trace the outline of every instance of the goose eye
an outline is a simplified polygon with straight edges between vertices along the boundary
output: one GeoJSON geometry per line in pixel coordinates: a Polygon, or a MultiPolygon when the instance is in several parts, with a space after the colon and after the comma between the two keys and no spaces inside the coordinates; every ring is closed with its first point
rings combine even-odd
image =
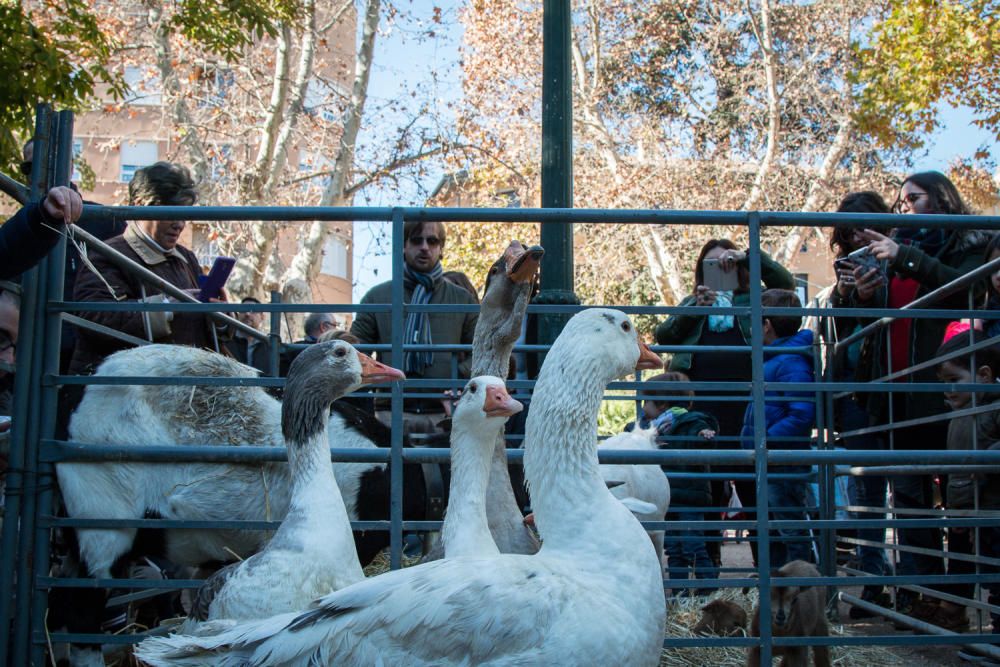
{"type": "Polygon", "coordinates": [[[339,347],[335,349],[334,354],[336,357],[344,357],[346,354],[346,349],[342,347],[339,347]]]}
{"type": "Polygon", "coordinates": [[[631,328],[630,323],[627,321],[623,321],[621,324],[621,329],[626,332],[629,332],[631,328]]]}
{"type": "Polygon", "coordinates": [[[473,383],[469,385],[468,391],[471,393],[476,393],[477,387],[478,386],[474,383],[473,383]]]}

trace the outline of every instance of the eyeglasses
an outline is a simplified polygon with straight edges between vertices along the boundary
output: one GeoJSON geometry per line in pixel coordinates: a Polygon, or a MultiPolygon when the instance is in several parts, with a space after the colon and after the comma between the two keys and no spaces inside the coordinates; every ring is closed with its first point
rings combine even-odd
{"type": "Polygon", "coordinates": [[[0,352],[5,352],[10,348],[16,355],[16,344],[13,340],[8,332],[0,330],[0,352]]]}
{"type": "Polygon", "coordinates": [[[907,208],[912,208],[913,205],[923,197],[927,197],[927,193],[919,192],[908,192],[897,199],[893,206],[893,211],[898,212],[902,209],[904,202],[907,204],[907,208]]]}
{"type": "Polygon", "coordinates": [[[441,243],[441,239],[437,237],[431,236],[426,237],[424,236],[410,236],[407,242],[412,245],[417,246],[423,245],[425,242],[430,247],[438,247],[441,243]]]}

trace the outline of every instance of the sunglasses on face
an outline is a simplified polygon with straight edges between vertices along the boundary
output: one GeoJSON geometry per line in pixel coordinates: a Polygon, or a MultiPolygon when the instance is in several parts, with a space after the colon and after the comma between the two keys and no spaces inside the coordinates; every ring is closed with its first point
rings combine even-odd
{"type": "Polygon", "coordinates": [[[420,246],[426,243],[430,247],[436,247],[440,245],[441,241],[438,237],[430,236],[412,236],[408,239],[408,243],[415,246],[420,246]]]}

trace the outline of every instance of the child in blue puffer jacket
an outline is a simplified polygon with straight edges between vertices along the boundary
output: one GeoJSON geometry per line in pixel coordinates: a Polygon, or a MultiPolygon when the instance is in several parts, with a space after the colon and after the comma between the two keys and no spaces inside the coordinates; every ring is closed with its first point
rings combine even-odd
{"type": "MultiPolygon", "coordinates": [[[[815,380],[812,352],[813,334],[809,329],[800,330],[801,316],[765,316],[763,320],[764,358],[764,382],[811,383],[815,380]],[[774,348],[808,348],[780,352],[774,348]]],[[[815,394],[805,391],[767,390],[765,396],[766,445],[770,449],[809,449],[815,421],[815,394]]],[[[808,482],[804,480],[775,479],[771,477],[768,484],[768,504],[772,520],[806,520],[808,482]]],[[[777,538],[771,542],[771,566],[776,568],[794,560],[811,560],[812,550],[808,531],[803,528],[781,528],[776,531],[777,538]]],[[[761,302],[763,307],[802,307],[796,292],[779,289],[769,289],[762,293],[761,302]]],[[[744,449],[753,449],[754,422],[752,401],[747,407],[741,436],[744,449]]],[[[809,466],[782,466],[768,468],[773,473],[800,473],[809,471],[809,466]]]]}

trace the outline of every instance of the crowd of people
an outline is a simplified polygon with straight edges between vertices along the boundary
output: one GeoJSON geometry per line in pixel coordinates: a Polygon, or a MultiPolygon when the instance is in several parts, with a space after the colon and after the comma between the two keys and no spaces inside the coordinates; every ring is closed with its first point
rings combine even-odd
{"type": "MultiPolygon", "coordinates": [[[[749,252],[727,239],[712,239],[704,244],[693,267],[693,290],[655,330],[656,344],[691,348],[671,354],[668,372],[649,379],[658,387],[644,403],[638,426],[657,428],[662,447],[674,449],[753,449],[755,432],[764,431],[768,449],[808,449],[815,446],[816,391],[767,389],[761,426],[744,387],[752,380],[750,315],[721,309],[751,306],[749,252]],[[687,389],[690,383],[729,383],[724,389],[687,389]]],[[[972,229],[888,225],[884,228],[836,226],[829,242],[836,256],[836,281],[816,300],[819,307],[861,309],[902,308],[1000,255],[1000,237],[972,229]]],[[[989,345],[967,355],[962,347],[997,334],[1000,321],[985,314],[958,332],[946,320],[931,318],[899,319],[850,345],[836,347],[827,376],[842,382],[906,382],[995,383],[1000,374],[1000,352],[989,345]],[[953,354],[946,362],[930,362],[944,354],[953,354]]],[[[1000,448],[1000,412],[990,410],[928,420],[949,410],[994,403],[1000,393],[950,392],[856,392],[834,400],[833,431],[846,434],[837,444],[849,450],[930,450],[1000,448]]],[[[993,475],[951,475],[937,487],[931,474],[850,477],[848,504],[862,508],[855,518],[881,518],[889,504],[898,509],[1000,509],[993,475]]],[[[265,373],[271,366],[267,343],[244,332],[228,332],[204,313],[166,312],[84,312],[79,315],[105,328],[146,340],[215,349],[265,373]]],[[[873,319],[849,315],[818,318],[810,328],[799,315],[764,315],[764,382],[808,384],[815,380],[817,350],[836,345],[873,319]]],[[[404,323],[403,342],[425,347],[407,351],[402,360],[380,351],[381,361],[403,369],[410,379],[468,378],[471,360],[467,355],[430,351],[426,345],[471,345],[477,317],[475,312],[408,312],[404,323]]],[[[404,301],[410,304],[478,304],[476,289],[464,274],[442,270],[446,233],[444,224],[412,221],[404,226],[404,301]]],[[[14,277],[42,257],[57,240],[61,225],[79,220],[82,200],[76,189],[58,187],[0,227],[0,280],[14,277]]],[[[184,221],[136,221],[124,228],[100,230],[110,247],[182,290],[197,294],[202,270],[193,252],[179,243],[184,221]]],[[[758,493],[750,467],[693,465],[664,467],[670,472],[713,472],[713,478],[671,478],[674,496],[668,520],[718,520],[735,506],[752,520],[758,493]]],[[[74,301],[172,303],[174,299],[96,251],[83,266],[75,252],[67,255],[67,298],[74,301]]],[[[891,208],[877,192],[854,192],[843,197],[838,212],[970,215],[956,187],[940,172],[923,172],[906,177],[891,208]]],[[[392,343],[392,313],[362,310],[345,331],[330,313],[315,313],[306,318],[304,337],[281,356],[280,371],[285,372],[299,346],[338,336],[359,344],[392,343]]],[[[668,532],[665,547],[670,578],[715,578],[722,567],[720,530],[668,532]]],[[[189,170],[179,165],[161,162],[138,170],[129,185],[130,206],[195,205],[199,195],[189,170]]],[[[773,519],[805,520],[816,503],[807,465],[772,466],[765,496],[773,519]]],[[[943,534],[938,528],[899,528],[897,575],[945,574],[943,534]]],[[[107,355],[130,344],[103,332],[81,327],[70,336],[71,348],[64,351],[63,372],[89,375],[107,355]]],[[[969,624],[963,606],[897,588],[895,609],[953,631],[969,624]]],[[[801,308],[792,273],[761,251],[761,305],[767,308],[801,308]]],[[[405,400],[403,422],[408,433],[438,433],[449,406],[437,388],[405,400]]],[[[856,530],[858,569],[872,575],[892,574],[884,527],[856,530]]],[[[771,542],[771,565],[818,558],[812,534],[804,528],[779,528],[771,542]]],[[[952,529],[947,530],[948,552],[1000,558],[1000,528],[952,529]]],[[[12,364],[17,341],[16,294],[0,291],[0,361],[12,364]]],[[[1000,271],[971,288],[974,303],[988,312],[1000,308],[1000,271]]],[[[391,303],[392,281],[375,286],[360,300],[362,305],[391,303]]],[[[935,308],[968,309],[968,289],[940,295],[935,308]]],[[[862,599],[885,607],[892,604],[885,586],[865,586],[862,599]]],[[[242,323],[261,330],[261,313],[239,313],[242,323]]],[[[970,598],[970,584],[933,587],[970,598]]],[[[948,559],[948,572],[969,572],[968,561],[948,559]]],[[[388,402],[377,396],[373,408],[388,423],[388,402]]],[[[10,372],[0,369],[0,379],[9,391],[10,372]]],[[[1000,589],[992,589],[991,603],[1000,603],[1000,589]]],[[[755,564],[757,541],[750,541],[755,564]]],[[[260,303],[250,295],[240,303],[260,303]]],[[[855,607],[852,616],[870,613],[855,607]]]]}

